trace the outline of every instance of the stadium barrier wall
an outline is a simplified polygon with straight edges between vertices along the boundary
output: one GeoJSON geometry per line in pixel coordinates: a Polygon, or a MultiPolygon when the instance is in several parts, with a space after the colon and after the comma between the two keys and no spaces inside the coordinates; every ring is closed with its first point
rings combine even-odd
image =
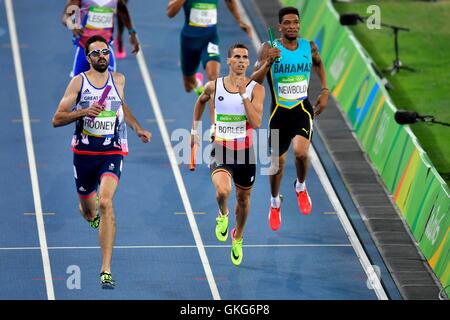
{"type": "Polygon", "coordinates": [[[420,248],[423,254],[448,294],[450,294],[450,190],[433,165],[408,126],[398,125],[394,119],[396,108],[383,84],[373,68],[373,61],[348,28],[340,25],[339,16],[330,0],[279,0],[283,5],[297,7],[301,13],[301,33],[304,38],[314,40],[318,47],[325,65],[329,89],[345,114],[363,148],[381,177],[420,248]]]}

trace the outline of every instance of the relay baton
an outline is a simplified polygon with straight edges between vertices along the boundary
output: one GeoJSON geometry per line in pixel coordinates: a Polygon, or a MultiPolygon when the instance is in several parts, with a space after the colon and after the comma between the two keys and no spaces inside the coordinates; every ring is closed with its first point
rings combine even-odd
{"type": "MultiPolygon", "coordinates": [[[[109,93],[111,89],[111,86],[109,85],[107,85],[104,90],[98,102],[98,104],[104,108],[103,104],[104,104],[109,93]]],[[[95,118],[95,116],[90,116],[90,117],[93,121],[95,118]]]]}
{"type": "Polygon", "coordinates": [[[195,169],[195,165],[196,149],[196,144],[194,140],[194,144],[191,147],[191,151],[190,168],[189,166],[190,171],[194,171],[195,169]]]}
{"type": "Polygon", "coordinates": [[[109,85],[107,85],[104,90],[99,101],[98,102],[99,105],[103,105],[106,100],[107,97],[112,87],[109,85]]]}
{"type": "MultiPolygon", "coordinates": [[[[272,48],[276,47],[274,36],[273,30],[272,27],[269,26],[268,29],[269,38],[270,44],[272,48]]],[[[277,57],[275,60],[275,62],[277,62],[281,59],[277,57]]]]}

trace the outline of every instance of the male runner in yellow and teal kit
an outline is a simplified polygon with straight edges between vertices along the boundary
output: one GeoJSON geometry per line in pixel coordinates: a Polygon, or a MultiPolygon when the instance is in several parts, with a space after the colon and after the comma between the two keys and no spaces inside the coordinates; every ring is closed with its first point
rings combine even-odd
{"type": "Polygon", "coordinates": [[[139,43],[136,35],[136,31],[133,29],[131,20],[125,0],[68,0],[62,17],[62,21],[65,26],[70,28],[74,36],[73,41],[75,48],[75,53],[71,77],[75,76],[82,72],[88,71],[90,66],[86,59],[84,52],[86,41],[91,37],[97,35],[101,36],[107,40],[110,51],[109,67],[109,71],[114,72],[116,68],[113,47],[114,20],[115,14],[123,22],[128,29],[130,36],[130,42],[133,46],[132,54],[139,52],[139,43]],[[80,21],[71,21],[72,17],[80,21]],[[78,7],[78,11],[73,9],[78,7]]]}
{"type": "Polygon", "coordinates": [[[76,122],[75,131],[72,141],[74,172],[76,186],[79,197],[79,207],[82,214],[94,229],[100,226],[99,238],[102,254],[102,262],[100,278],[102,288],[109,289],[114,288],[115,284],[111,274],[111,261],[115,232],[115,219],[113,205],[113,199],[122,172],[123,156],[128,155],[126,123],[130,126],[145,144],[151,139],[151,133],[142,128],[132,114],[124,101],[124,95],[125,77],[119,73],[112,73],[108,71],[110,52],[107,40],[98,35],[88,39],[85,45],[85,52],[86,58],[90,65],[90,70],[72,78],[59,104],[52,121],[54,128],[76,122]],[[98,212],[100,208],[101,220],[98,212]]]}
{"type": "Polygon", "coordinates": [[[199,141],[197,129],[207,102],[214,107],[215,114],[215,140],[213,144],[213,160],[210,166],[212,181],[216,190],[216,198],[219,208],[219,213],[216,219],[216,236],[219,241],[224,242],[228,239],[228,200],[231,190],[233,181],[236,188],[236,227],[231,230],[232,247],[230,256],[233,264],[237,266],[241,264],[243,258],[242,243],[244,229],[250,209],[250,196],[255,177],[256,168],[252,137],[253,129],[260,126],[263,113],[264,87],[244,75],[249,65],[248,49],[241,44],[236,44],[229,49],[227,63],[230,67],[228,76],[219,78],[206,84],[205,89],[198,99],[194,109],[193,124],[191,134],[191,146],[199,141]]]}
{"type": "MultiPolygon", "coordinates": [[[[300,27],[300,16],[298,10],[293,7],[284,7],[279,12],[279,29],[282,38],[275,40],[275,44],[264,43],[260,50],[253,74],[252,79],[262,84],[266,76],[271,90],[272,102],[269,123],[271,138],[278,133],[279,145],[271,145],[272,164],[279,164],[269,177],[271,193],[269,224],[272,230],[278,230],[281,224],[281,199],[279,193],[287,152],[292,141],[294,152],[297,178],[294,182],[294,189],[297,196],[300,211],[304,214],[310,214],[312,205],[305,183],[308,166],[308,151],[312,137],[314,116],[318,116],[325,108],[328,100],[329,92],[327,85],[324,66],[321,60],[316,44],[303,38],[298,38],[300,27]],[[317,72],[322,88],[321,92],[313,108],[308,98],[308,91],[311,67],[317,72]]],[[[270,139],[269,143],[275,142],[270,139]]]]}
{"type": "MultiPolygon", "coordinates": [[[[181,66],[185,90],[188,92],[194,91],[198,96],[203,92],[203,74],[197,71],[201,61],[208,81],[213,81],[220,75],[220,62],[219,39],[217,30],[218,16],[217,12],[218,0],[170,0],[167,9],[167,15],[171,18],[177,15],[182,7],[185,15],[185,22],[181,32],[181,66]]],[[[238,23],[240,28],[246,32],[251,38],[252,34],[251,27],[242,21],[235,0],[224,0],[228,8],[238,23]]],[[[210,106],[210,119],[212,124],[214,121],[214,111],[210,106]]]]}

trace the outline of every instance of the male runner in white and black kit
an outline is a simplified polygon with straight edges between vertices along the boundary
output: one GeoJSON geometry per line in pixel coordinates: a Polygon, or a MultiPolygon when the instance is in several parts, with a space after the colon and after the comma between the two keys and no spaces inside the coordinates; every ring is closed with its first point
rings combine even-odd
{"type": "Polygon", "coordinates": [[[215,113],[215,136],[213,158],[210,168],[212,181],[216,190],[216,197],[219,207],[219,213],[216,219],[216,236],[219,241],[224,242],[228,239],[228,200],[233,181],[236,188],[236,227],[231,232],[232,243],[231,258],[233,264],[237,266],[241,264],[243,256],[242,243],[244,229],[250,209],[250,196],[255,177],[256,166],[252,140],[253,129],[260,127],[263,111],[263,104],[265,92],[264,87],[244,76],[249,64],[248,48],[244,45],[236,44],[228,50],[227,64],[229,65],[229,75],[207,83],[204,91],[198,99],[194,110],[193,123],[191,135],[191,146],[198,141],[197,127],[208,101],[213,105],[215,113]]]}

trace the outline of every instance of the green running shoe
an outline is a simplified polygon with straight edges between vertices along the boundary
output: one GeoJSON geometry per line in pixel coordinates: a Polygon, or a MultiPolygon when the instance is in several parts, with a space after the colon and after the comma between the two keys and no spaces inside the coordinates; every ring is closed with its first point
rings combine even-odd
{"type": "Polygon", "coordinates": [[[88,221],[90,226],[95,229],[99,227],[100,221],[100,216],[97,210],[97,213],[95,217],[92,221],[88,221]]]}
{"type": "Polygon", "coordinates": [[[227,240],[228,236],[228,215],[221,215],[220,212],[218,216],[216,219],[216,225],[215,230],[216,236],[219,241],[224,242],[227,240]]]}
{"type": "MultiPolygon", "coordinates": [[[[99,227],[100,222],[99,207],[99,200],[97,195],[96,198],[96,215],[93,220],[87,220],[90,226],[95,229],[99,227]]],[[[81,204],[79,204],[79,210],[83,216],[85,215],[82,209],[81,204]]]]}
{"type": "Polygon", "coordinates": [[[196,95],[199,96],[204,92],[204,88],[203,86],[201,87],[195,88],[193,89],[196,95]]]}
{"type": "Polygon", "coordinates": [[[95,229],[97,229],[98,228],[100,223],[99,206],[99,198],[97,193],[96,198],[96,215],[92,221],[88,221],[90,226],[95,229]]]}
{"type": "Polygon", "coordinates": [[[112,276],[111,274],[106,272],[102,272],[100,275],[100,280],[102,289],[114,289],[115,287],[115,282],[112,278],[112,276]]]}
{"type": "Polygon", "coordinates": [[[235,239],[234,236],[235,229],[232,229],[231,234],[232,241],[231,258],[232,263],[236,266],[238,266],[241,264],[243,257],[243,248],[242,250],[243,244],[243,239],[235,239]]]}

